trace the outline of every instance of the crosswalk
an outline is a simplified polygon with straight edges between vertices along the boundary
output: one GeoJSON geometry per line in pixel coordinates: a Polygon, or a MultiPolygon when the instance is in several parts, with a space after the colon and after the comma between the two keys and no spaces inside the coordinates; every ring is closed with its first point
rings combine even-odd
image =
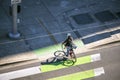
{"type": "Polygon", "coordinates": [[[35,66],[37,67],[33,67],[25,69],[14,71],[6,73],[4,73],[0,74],[0,80],[9,80],[22,77],[28,76],[36,74],[41,73],[39,67],[40,66],[35,66]]]}
{"type": "MultiPolygon", "coordinates": [[[[49,79],[47,80],[79,80],[93,77],[103,75],[101,74],[105,74],[104,68],[103,67],[99,67],[97,68],[84,71],[82,71],[74,73],[68,74],[61,76],[49,79]]],[[[89,55],[78,58],[77,57],[77,62],[73,65],[72,66],[84,65],[89,63],[96,62],[101,60],[101,56],[100,53],[96,53],[96,54],[89,55]]],[[[56,71],[61,69],[61,71],[62,69],[64,73],[64,69],[68,68],[71,66],[68,67],[67,65],[67,67],[61,64],[62,63],[64,62],[56,62],[58,63],[53,63],[46,65],[42,65],[41,68],[41,72],[47,72],[56,70],[56,71]]],[[[73,68],[74,70],[74,67],[73,68]]]]}
{"type": "MultiPolygon", "coordinates": [[[[85,56],[77,58],[77,61],[74,65],[70,66],[66,66],[62,64],[64,62],[62,61],[53,63],[47,64],[42,65],[30,68],[19,70],[6,73],[0,74],[0,80],[7,80],[23,77],[28,76],[32,76],[32,75],[46,72],[59,71],[61,72],[59,73],[64,73],[65,68],[66,69],[69,69],[70,68],[74,70],[75,67],[78,66],[84,65],[87,64],[94,63],[92,62],[97,63],[99,60],[100,62],[102,58],[101,57],[101,53],[96,53],[94,54],[85,56]]],[[[99,67],[98,65],[98,67],[94,69],[90,69],[81,71],[78,70],[77,72],[70,72],[70,70],[68,75],[67,73],[60,76],[57,76],[53,75],[55,76],[47,79],[50,80],[78,80],[85,79],[97,76],[102,76],[100,75],[105,74],[104,67],[99,67]]],[[[47,75],[45,76],[50,76],[48,75],[47,75]]]]}
{"type": "MultiPolygon", "coordinates": [[[[78,58],[77,57],[77,62],[73,65],[71,66],[75,66],[89,63],[101,60],[100,53],[95,54],[86,56],[85,56],[78,58]]],[[[42,72],[46,72],[60,69],[65,68],[69,68],[67,67],[62,64],[64,61],[59,61],[61,62],[57,62],[49,64],[43,65],[41,66],[41,70],[42,72]],[[56,65],[57,65],[57,66],[56,67],[56,65]]]]}
{"type": "Polygon", "coordinates": [[[103,75],[101,74],[105,74],[104,69],[103,67],[101,67],[93,69],[80,72],[74,73],[67,75],[54,78],[50,79],[47,80],[83,80],[84,79],[93,77],[103,75]]]}

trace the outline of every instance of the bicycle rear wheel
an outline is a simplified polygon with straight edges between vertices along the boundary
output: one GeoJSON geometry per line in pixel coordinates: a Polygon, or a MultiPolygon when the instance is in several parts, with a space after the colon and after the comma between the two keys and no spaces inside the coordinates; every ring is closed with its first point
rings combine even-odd
{"type": "Polygon", "coordinates": [[[57,57],[62,57],[66,54],[65,53],[64,51],[56,51],[55,53],[54,51],[54,56],[57,57]]]}
{"type": "Polygon", "coordinates": [[[75,63],[77,60],[75,53],[74,52],[70,55],[72,55],[72,61],[75,63]]]}

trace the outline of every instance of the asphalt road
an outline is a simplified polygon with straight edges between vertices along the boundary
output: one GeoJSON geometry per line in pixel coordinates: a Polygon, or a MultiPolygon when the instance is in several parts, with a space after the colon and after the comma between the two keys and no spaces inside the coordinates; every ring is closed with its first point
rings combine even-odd
{"type": "Polygon", "coordinates": [[[95,62],[87,63],[88,64],[74,66],[59,70],[52,71],[38,74],[30,76],[24,77],[25,78],[14,79],[17,80],[44,80],[60,76],[62,76],[78,72],[82,72],[83,71],[97,68],[101,67],[105,68],[104,69],[105,74],[102,74],[102,75],[87,79],[85,80],[119,80],[120,78],[120,68],[119,70],[120,65],[119,60],[120,62],[120,45],[114,46],[110,45],[112,46],[109,46],[109,48],[104,48],[96,50],[82,54],[76,55],[79,57],[85,56],[88,55],[92,55],[98,53],[100,53],[101,59],[101,60],[95,62]]]}

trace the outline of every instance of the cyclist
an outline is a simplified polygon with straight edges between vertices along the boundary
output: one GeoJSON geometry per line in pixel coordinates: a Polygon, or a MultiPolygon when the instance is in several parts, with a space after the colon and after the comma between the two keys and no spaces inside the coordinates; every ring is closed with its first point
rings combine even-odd
{"type": "Polygon", "coordinates": [[[67,37],[65,41],[64,40],[62,44],[66,47],[64,48],[67,48],[67,52],[66,55],[68,58],[69,53],[71,58],[72,58],[72,56],[73,48],[77,48],[77,46],[75,46],[74,42],[73,44],[73,38],[69,32],[67,35],[67,37]]]}

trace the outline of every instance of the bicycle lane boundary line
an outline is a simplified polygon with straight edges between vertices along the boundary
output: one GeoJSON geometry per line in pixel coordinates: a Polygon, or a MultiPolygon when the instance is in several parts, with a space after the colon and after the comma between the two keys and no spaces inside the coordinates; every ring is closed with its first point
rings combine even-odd
{"type": "Polygon", "coordinates": [[[18,70],[5,73],[0,74],[0,80],[9,80],[17,78],[19,78],[23,77],[37,74],[41,73],[40,69],[39,71],[39,66],[34,66],[36,67],[32,67],[18,70]]]}

